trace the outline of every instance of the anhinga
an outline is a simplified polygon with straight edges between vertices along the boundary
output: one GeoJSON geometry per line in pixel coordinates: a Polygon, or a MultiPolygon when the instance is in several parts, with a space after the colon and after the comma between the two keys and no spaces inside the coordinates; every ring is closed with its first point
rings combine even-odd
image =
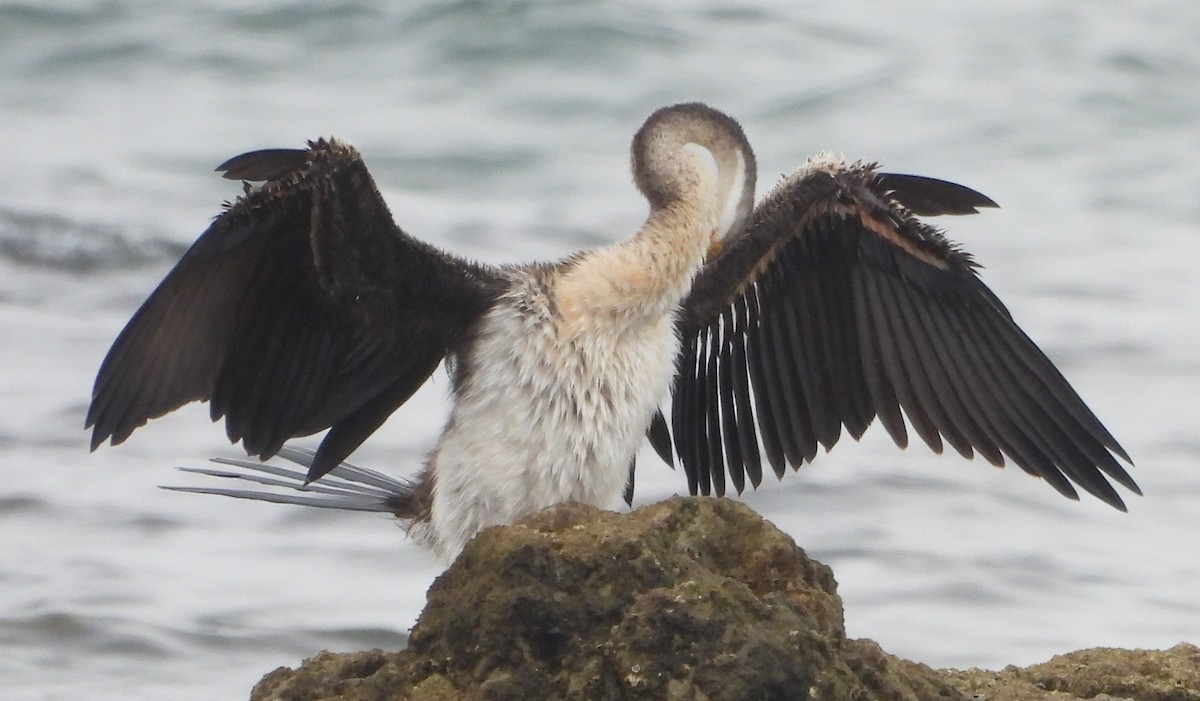
{"type": "Polygon", "coordinates": [[[120,444],[138,427],[193,400],[209,401],[213,420],[224,417],[229,438],[263,460],[278,453],[308,467],[307,474],[254,462],[226,461],[249,472],[200,471],[302,490],[291,494],[211,488],[193,490],[291,503],[394,513],[417,540],[450,558],[479,530],[570,499],[607,508],[632,487],[633,458],[645,434],[668,462],[677,453],[692,492],[724,494],[727,478],[738,492],[761,481],[764,461],[779,476],[834,445],[844,429],[857,440],[876,416],[899,446],[908,444],[904,418],[936,453],[946,442],[967,458],[977,452],[998,467],[1008,459],[1072,499],[1077,485],[1117,508],[1125,507],[1106,476],[1136,493],[1140,491],[1119,461],[1130,458],[977,275],[972,258],[916,217],[970,213],[996,204],[974,190],[941,180],[880,172],[875,166],[822,156],[811,159],[755,207],[756,159],[737,121],[705,105],[689,103],[659,109],[638,130],[631,145],[634,181],[651,206],[649,217],[631,239],[551,263],[494,267],[466,261],[409,236],[396,226],[357,150],[335,140],[310,142],[308,149],[256,150],[220,165],[226,178],[264,182],[227,206],[140,308],[115,342],[98,374],[88,415],[93,449],[107,439],[120,444]],[[408,481],[341,463],[445,361],[452,374],[451,414],[421,473],[408,481]],[[329,429],[315,453],[284,447],[285,440],[329,429]],[[657,407],[671,394],[670,425],[657,407]]]}

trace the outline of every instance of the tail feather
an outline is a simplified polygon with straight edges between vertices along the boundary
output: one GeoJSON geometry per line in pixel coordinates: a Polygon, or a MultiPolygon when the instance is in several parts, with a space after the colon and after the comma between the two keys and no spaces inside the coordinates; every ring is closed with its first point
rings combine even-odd
{"type": "MultiPolygon", "coordinates": [[[[179,471],[206,476],[249,482],[267,487],[293,490],[304,494],[283,492],[211,487],[163,486],[166,490],[191,493],[210,494],[275,503],[300,505],[323,508],[392,514],[401,517],[414,513],[413,497],[416,484],[411,481],[394,478],[379,472],[343,462],[318,483],[306,484],[306,472],[265,463],[224,458],[213,458],[211,462],[239,469],[233,470],[181,467],[179,471]]],[[[286,446],[277,453],[282,457],[306,468],[312,463],[315,451],[286,446]]]]}
{"type": "MultiPolygon", "coordinates": [[[[392,491],[401,486],[410,489],[414,486],[410,481],[397,479],[372,469],[361,467],[347,462],[343,462],[328,473],[328,476],[336,477],[349,482],[353,482],[370,486],[387,491],[392,491]]],[[[315,458],[316,451],[311,449],[284,445],[277,454],[281,457],[296,463],[306,468],[310,468],[315,458]]]]}
{"type": "MultiPolygon", "coordinates": [[[[302,485],[300,479],[279,479],[251,473],[196,467],[178,467],[178,471],[220,478],[238,479],[266,486],[299,489],[318,494],[326,494],[350,497],[366,495],[376,496],[379,491],[372,488],[355,485],[344,487],[321,484],[302,485]]],[[[239,467],[249,470],[255,470],[261,467],[245,461],[235,461],[213,458],[211,462],[239,467]]],[[[302,477],[304,473],[297,473],[302,477]]]]}

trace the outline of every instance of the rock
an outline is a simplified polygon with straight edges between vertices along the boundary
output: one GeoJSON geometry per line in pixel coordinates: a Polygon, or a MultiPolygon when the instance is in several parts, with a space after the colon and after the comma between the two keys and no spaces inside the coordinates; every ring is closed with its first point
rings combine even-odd
{"type": "Polygon", "coordinates": [[[1182,643],[1164,651],[1096,648],[1056,656],[1047,662],[1023,668],[1010,666],[999,672],[984,670],[946,671],[947,679],[965,693],[992,701],[1056,700],[1091,699],[1095,701],[1117,701],[1121,699],[1135,699],[1139,701],[1200,701],[1200,647],[1182,643]]]}
{"type": "Polygon", "coordinates": [[[1057,692],[1122,695],[1161,701],[1200,701],[1197,648],[1183,646],[1136,661],[1060,658],[1025,670],[942,672],[888,655],[870,640],[847,640],[835,581],[829,568],[808,558],[788,537],[744,505],[728,499],[674,498],[624,515],[575,504],[558,505],[511,526],[483,531],[429,590],[427,605],[402,652],[320,653],[294,670],[282,668],[265,676],[251,693],[254,701],[506,699],[660,699],[699,701],[795,699],[965,700],[981,694],[991,699],[1072,698],[1057,692]],[[1081,667],[1110,670],[1093,675],[1079,672],[1081,667]],[[1121,669],[1140,672],[1134,680],[1121,669]]]}

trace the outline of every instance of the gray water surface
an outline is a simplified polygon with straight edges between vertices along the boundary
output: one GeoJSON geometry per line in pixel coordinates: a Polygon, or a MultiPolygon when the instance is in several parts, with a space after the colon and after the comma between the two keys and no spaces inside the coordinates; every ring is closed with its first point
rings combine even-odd
{"type": "MultiPolygon", "coordinates": [[[[0,3],[0,369],[0,696],[7,699],[243,698],[261,674],[319,651],[401,647],[440,564],[411,545],[388,519],[162,492],[156,485],[189,481],[169,468],[237,454],[199,406],[154,422],[122,446],[88,454],[83,419],[98,362],[130,314],[237,187],[211,173],[214,166],[235,153],[334,134],[360,147],[402,227],[449,250],[490,262],[549,258],[630,235],[647,210],[628,176],[628,139],[650,110],[674,101],[702,99],[739,117],[759,155],[764,188],[813,153],[827,149],[908,171],[963,182],[995,198],[1003,210],[940,222],[986,265],[985,278],[1133,456],[1144,492],[1123,515],[1092,499],[1073,504],[1024,474],[914,447],[900,453],[879,428],[745,499],[836,570],[851,636],[874,638],[890,651],[936,666],[1025,664],[1086,646],[1162,647],[1200,639],[1200,441],[1196,436],[1200,390],[1200,281],[1196,275],[1200,205],[1200,2],[825,3],[709,3],[505,2],[161,3],[144,0],[0,3]]],[[[447,381],[441,373],[355,455],[355,461],[402,475],[415,469],[443,422],[447,381]]],[[[686,490],[684,479],[645,455],[638,481],[639,504],[686,490]]]]}

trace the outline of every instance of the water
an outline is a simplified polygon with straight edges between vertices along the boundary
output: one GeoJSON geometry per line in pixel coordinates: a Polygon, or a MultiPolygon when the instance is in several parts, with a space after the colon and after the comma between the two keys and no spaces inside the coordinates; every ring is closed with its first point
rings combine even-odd
{"type": "MultiPolygon", "coordinates": [[[[740,117],[760,156],[764,186],[818,149],[880,160],[890,168],[958,180],[993,196],[1005,209],[943,223],[987,266],[985,277],[1137,460],[1135,475],[1147,494],[1124,516],[1090,499],[1074,505],[1021,473],[893,447],[879,428],[747,499],[837,572],[851,635],[878,639],[886,649],[935,666],[1026,664],[1084,646],[1163,647],[1200,637],[1199,410],[1200,283],[1196,275],[1200,205],[1200,5],[1192,2],[1018,2],[986,7],[950,2],[828,4],[803,10],[785,2],[624,4],[592,2],[327,3],[58,2],[0,5],[0,183],[0,614],[0,669],[5,698],[242,698],[261,674],[320,650],[400,647],[439,565],[384,519],[160,492],[155,485],[187,481],[168,468],[235,452],[197,406],[155,422],[122,447],[88,455],[81,427],[94,372],[117,330],[236,186],[212,175],[214,165],[241,151],[334,134],[360,146],[402,227],[451,250],[491,262],[552,257],[629,235],[646,212],[627,176],[627,139],[653,107],[685,99],[703,99],[740,117]]],[[[441,375],[355,455],[364,464],[402,472],[415,466],[440,427],[447,381],[441,375]]],[[[638,482],[641,504],[684,490],[683,479],[645,456],[638,482]]]]}

